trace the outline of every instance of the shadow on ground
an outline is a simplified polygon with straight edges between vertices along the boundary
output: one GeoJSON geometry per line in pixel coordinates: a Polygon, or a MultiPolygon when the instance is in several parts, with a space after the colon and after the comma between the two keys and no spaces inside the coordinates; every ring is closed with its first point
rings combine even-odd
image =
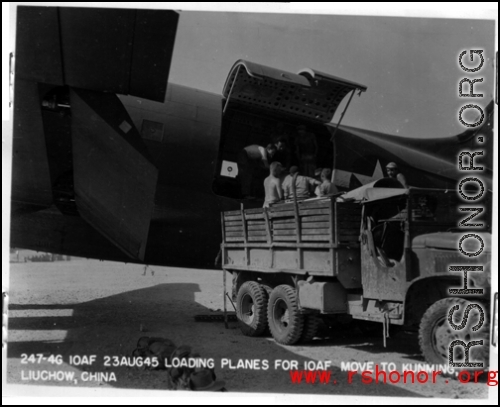
{"type": "MultiPolygon", "coordinates": [[[[243,336],[236,323],[229,323],[229,329],[225,329],[223,322],[194,322],[194,315],[213,312],[196,302],[195,294],[201,291],[197,283],[166,283],[85,302],[65,305],[53,304],[10,304],[9,332],[15,333],[15,340],[8,343],[8,382],[15,383],[61,385],[61,382],[47,382],[21,381],[21,371],[34,370],[76,370],[77,375],[82,372],[103,372],[108,375],[113,371],[117,380],[99,384],[91,381],[77,384],[85,386],[110,386],[118,388],[155,389],[166,389],[165,371],[140,370],[136,367],[105,367],[104,362],[106,357],[117,357],[121,360],[131,354],[139,337],[147,335],[168,338],[178,345],[189,345],[205,359],[213,358],[218,377],[226,381],[226,388],[230,391],[290,393],[360,395],[372,395],[420,397],[417,393],[391,385],[364,385],[358,382],[347,383],[347,373],[333,366],[330,384],[291,384],[290,373],[274,366],[276,360],[297,361],[299,369],[303,369],[304,362],[312,359],[300,356],[293,352],[294,347],[282,347],[269,338],[252,338],[243,336]],[[39,353],[46,355],[62,355],[65,364],[57,366],[46,363],[21,365],[22,354],[30,355],[39,353]],[[96,362],[91,365],[68,366],[70,355],[90,356],[96,355],[96,362]],[[222,358],[229,360],[234,368],[240,360],[253,361],[255,369],[221,368],[222,358]],[[53,338],[51,333],[65,331],[64,338],[53,338]],[[269,360],[269,369],[263,369],[263,360],[269,360]]],[[[344,340],[336,338],[317,341],[311,346],[333,344],[337,345],[344,340]]],[[[62,383],[66,385],[76,385],[73,383],[62,383]]]]}

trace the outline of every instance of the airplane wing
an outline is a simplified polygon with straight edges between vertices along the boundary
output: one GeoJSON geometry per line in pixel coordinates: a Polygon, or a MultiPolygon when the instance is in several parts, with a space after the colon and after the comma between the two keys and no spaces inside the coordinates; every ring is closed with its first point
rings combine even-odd
{"type": "Polygon", "coordinates": [[[97,231],[133,259],[143,260],[154,202],[158,172],[149,157],[137,129],[116,94],[132,95],[159,102],[164,102],[178,19],[178,14],[172,11],[41,7],[18,6],[14,98],[12,214],[31,212],[55,205],[61,212],[71,215],[78,214],[97,231]]]}
{"type": "Polygon", "coordinates": [[[493,137],[494,101],[492,100],[483,108],[484,114],[484,118],[482,123],[479,127],[467,129],[463,132],[457,135],[449,137],[423,138],[416,139],[412,138],[405,138],[405,144],[414,149],[433,153],[432,155],[449,160],[458,156],[463,151],[475,152],[476,151],[483,151],[483,156],[475,158],[475,162],[484,167],[484,170],[491,174],[493,169],[493,137]]]}
{"type": "MultiPolygon", "coordinates": [[[[352,189],[376,180],[385,176],[384,167],[391,161],[397,163],[401,171],[405,176],[409,185],[419,187],[449,188],[456,189],[460,180],[464,178],[464,171],[459,170],[459,156],[461,152],[466,151],[470,152],[483,151],[483,155],[474,157],[474,165],[484,167],[480,177],[485,181],[485,188],[492,190],[493,186],[493,100],[485,108],[485,119],[482,125],[477,129],[469,130],[456,136],[442,138],[420,139],[414,139],[396,136],[341,125],[334,137],[334,183],[341,187],[352,189]]],[[[335,132],[332,126],[330,132],[335,132]]]]}

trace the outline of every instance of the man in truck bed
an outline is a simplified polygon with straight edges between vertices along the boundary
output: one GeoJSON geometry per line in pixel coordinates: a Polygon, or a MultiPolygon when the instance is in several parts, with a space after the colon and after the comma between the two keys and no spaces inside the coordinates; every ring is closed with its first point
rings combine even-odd
{"type": "Polygon", "coordinates": [[[282,166],[280,162],[271,162],[270,170],[270,174],[264,181],[265,197],[264,208],[269,207],[270,204],[278,202],[283,199],[283,195],[281,181],[280,177],[282,166]]]}
{"type": "Polygon", "coordinates": [[[293,165],[290,169],[290,173],[283,182],[283,187],[285,199],[290,199],[294,198],[293,184],[293,180],[296,173],[295,185],[295,189],[298,199],[303,199],[311,197],[311,190],[316,186],[321,184],[321,182],[313,178],[305,176],[298,174],[298,167],[293,165]]]}

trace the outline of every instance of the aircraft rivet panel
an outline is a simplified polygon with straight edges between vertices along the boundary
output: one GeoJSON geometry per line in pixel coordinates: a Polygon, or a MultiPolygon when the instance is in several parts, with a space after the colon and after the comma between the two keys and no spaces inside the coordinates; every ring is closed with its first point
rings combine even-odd
{"type": "Polygon", "coordinates": [[[225,85],[223,94],[227,99],[226,103],[241,103],[289,115],[298,116],[326,123],[331,121],[338,107],[345,96],[354,88],[353,84],[343,83],[341,79],[333,80],[316,80],[305,75],[301,76],[279,71],[275,69],[243,61],[235,64],[225,85]]]}

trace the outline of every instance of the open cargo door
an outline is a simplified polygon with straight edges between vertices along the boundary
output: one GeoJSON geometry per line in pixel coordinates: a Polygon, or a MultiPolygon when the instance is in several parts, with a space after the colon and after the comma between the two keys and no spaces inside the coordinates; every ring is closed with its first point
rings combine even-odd
{"type": "Polygon", "coordinates": [[[265,146],[282,140],[280,150],[274,157],[273,161],[278,161],[286,168],[297,165],[303,175],[314,176],[314,167],[332,168],[333,152],[331,137],[328,127],[344,98],[350,93],[352,97],[356,91],[366,91],[366,86],[309,69],[304,69],[296,74],[246,61],[239,60],[232,67],[223,89],[223,110],[221,139],[217,171],[214,178],[213,189],[216,194],[233,198],[255,197],[259,199],[264,198],[263,181],[270,171],[260,165],[250,176],[245,174],[244,154],[243,149],[252,145],[265,146]],[[306,137],[297,135],[299,126],[306,126],[306,137]],[[310,155],[307,170],[303,157],[308,154],[310,155]]]}
{"type": "Polygon", "coordinates": [[[140,136],[132,121],[116,96],[112,94],[79,90],[71,90],[72,119],[71,130],[73,147],[74,184],[75,200],[80,216],[129,256],[134,259],[143,261],[154,203],[158,171],[151,163],[145,150],[140,143],[140,136]]]}
{"type": "Polygon", "coordinates": [[[223,92],[225,100],[224,111],[230,104],[240,104],[270,112],[282,116],[291,116],[323,123],[330,123],[340,103],[349,92],[354,90],[365,91],[365,86],[310,69],[305,69],[296,74],[246,61],[238,60],[232,68],[226,81],[223,92]]]}

